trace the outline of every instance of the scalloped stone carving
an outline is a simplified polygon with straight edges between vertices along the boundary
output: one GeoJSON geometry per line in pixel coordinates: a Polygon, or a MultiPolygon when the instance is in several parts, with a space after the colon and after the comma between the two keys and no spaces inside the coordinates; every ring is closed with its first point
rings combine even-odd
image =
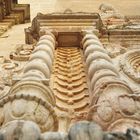
{"type": "Polygon", "coordinates": [[[133,50],[128,51],[125,55],[124,53],[124,55],[120,60],[120,66],[125,74],[126,74],[135,81],[139,83],[140,83],[140,49],[135,49],[133,50]]]}
{"type": "Polygon", "coordinates": [[[75,47],[76,48],[65,47],[67,48],[63,48],[59,47],[61,48],[57,48],[56,53],[56,58],[54,72],[55,77],[54,78],[54,88],[55,95],[57,99],[57,104],[56,104],[58,108],[59,109],[63,111],[67,111],[70,109],[72,109],[76,111],[76,112],[80,112],[80,110],[84,110],[83,111],[87,108],[88,104],[88,96],[87,92],[86,78],[83,64],[82,62],[81,53],[79,49],[75,47]]]}

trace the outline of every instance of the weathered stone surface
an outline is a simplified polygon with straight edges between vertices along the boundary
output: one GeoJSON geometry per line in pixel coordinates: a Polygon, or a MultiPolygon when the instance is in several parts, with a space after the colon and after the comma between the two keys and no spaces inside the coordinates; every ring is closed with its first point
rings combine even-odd
{"type": "Polygon", "coordinates": [[[87,140],[102,140],[103,138],[103,132],[100,126],[98,125],[93,122],[83,121],[84,122],[80,122],[72,126],[69,132],[69,136],[70,140],[82,140],[86,139],[87,140]]]}
{"type": "Polygon", "coordinates": [[[123,57],[120,61],[120,67],[123,69],[124,73],[125,73],[131,78],[135,81],[139,83],[140,83],[140,59],[139,57],[140,53],[140,49],[135,49],[128,51],[126,54],[125,53],[123,57]]]}
{"type": "Polygon", "coordinates": [[[41,140],[69,140],[68,135],[67,133],[59,132],[48,132],[41,135],[41,140]]]}
{"type": "MultiPolygon", "coordinates": [[[[53,60],[52,60],[50,55],[49,54],[47,60],[45,57],[47,56],[40,55],[42,56],[34,55],[35,53],[33,53],[30,57],[29,62],[25,65],[21,79],[14,84],[6,96],[2,98],[0,102],[1,108],[1,116],[0,114],[1,120],[1,126],[2,126],[10,121],[15,120],[30,120],[36,122],[40,128],[42,132],[51,131],[55,131],[59,128],[58,127],[57,117],[54,110],[55,102],[55,98],[52,91],[49,86],[49,80],[51,72],[52,64],[53,60]],[[36,64],[37,62],[41,62],[37,65],[36,64]]],[[[55,45],[53,42],[55,42],[55,38],[54,37],[52,42],[50,39],[48,34],[48,37],[47,37],[41,40],[48,41],[52,44],[55,45]]],[[[39,52],[41,50],[36,49],[42,44],[37,44],[36,48],[35,49],[35,52],[39,52]]],[[[45,47],[52,47],[45,43],[43,43],[45,47]]],[[[53,53],[55,47],[55,46],[54,46],[52,50],[53,53]]]]}
{"type": "Polygon", "coordinates": [[[139,118],[137,121],[137,117],[140,115],[136,115],[130,116],[135,112],[139,112],[138,108],[136,109],[134,101],[134,97],[131,96],[133,93],[132,89],[128,86],[128,84],[121,80],[118,72],[115,68],[111,61],[111,58],[109,58],[98,38],[97,39],[93,33],[93,35],[88,33],[86,33],[90,35],[85,35],[82,42],[83,44],[84,52],[85,56],[85,60],[87,64],[87,70],[90,83],[90,97],[91,101],[90,106],[90,110],[88,115],[88,119],[96,121],[97,123],[101,125],[104,130],[114,131],[116,130],[120,130],[124,132],[125,130],[131,126],[133,128],[137,127],[138,131],[140,129],[139,126],[139,118]],[[95,43],[97,47],[93,48],[95,43]],[[125,112],[121,110],[124,108],[125,112]],[[126,126],[126,121],[128,124],[128,126],[126,126]],[[97,49],[97,48],[101,48],[102,49],[97,49]],[[123,107],[127,105],[127,107],[123,107]],[[127,110],[129,107],[129,111],[127,110]],[[129,115],[129,119],[127,118],[129,115]]]}
{"type": "Polygon", "coordinates": [[[103,26],[100,18],[98,14],[96,13],[82,13],[68,12],[64,12],[62,13],[58,13],[46,14],[38,13],[36,17],[33,19],[31,27],[25,29],[26,40],[25,38],[25,40],[27,44],[31,44],[37,40],[39,39],[40,35],[49,29],[55,34],[57,33],[56,37],[58,42],[58,45],[62,47],[65,46],[69,47],[70,45],[73,46],[78,46],[80,45],[81,37],[80,37],[82,29],[83,30],[95,30],[95,28],[99,29],[103,26]],[[71,29],[70,30],[67,28],[71,27],[71,29]]]}
{"type": "Polygon", "coordinates": [[[40,138],[40,130],[38,126],[34,123],[30,121],[25,121],[22,120],[18,121],[12,121],[6,124],[0,131],[0,140],[39,140],[40,138]]]}
{"type": "Polygon", "coordinates": [[[34,46],[32,45],[28,45],[20,44],[19,46],[18,44],[16,50],[10,53],[10,59],[17,61],[28,61],[31,54],[34,48],[34,46]]]}
{"type": "MultiPolygon", "coordinates": [[[[73,12],[71,9],[66,9],[64,12],[48,14],[43,14],[39,13],[33,20],[31,27],[25,29],[26,38],[26,42],[32,45],[22,45],[10,54],[10,59],[2,56],[0,58],[0,125],[4,130],[6,124],[9,124],[8,128],[14,127],[17,122],[13,126],[13,121],[24,121],[23,125],[32,120],[42,132],[38,132],[38,139],[67,139],[71,140],[80,139],[108,139],[117,140],[121,139],[126,140],[137,140],[140,128],[140,105],[139,70],[139,60],[140,28],[139,24],[140,18],[139,16],[134,17],[121,15],[113,6],[104,4],[99,7],[100,13],[73,12]],[[77,122],[88,119],[91,122],[77,122]],[[95,121],[99,126],[91,121],[95,121]],[[105,131],[110,132],[103,132],[101,128],[105,131]]],[[[21,23],[28,18],[30,14],[28,13],[29,7],[26,5],[17,5],[17,1],[13,1],[14,3],[11,8],[11,0],[7,1],[1,0],[0,2],[8,2],[6,11],[0,14],[0,20],[4,21],[1,25],[3,31],[15,24],[21,23]],[[4,15],[7,19],[2,19],[4,15]]],[[[16,130],[18,134],[15,139],[21,136],[19,126],[16,130]]],[[[13,131],[8,130],[6,134],[13,135],[13,131]]],[[[3,7],[0,7],[0,11],[3,11],[3,7]]],[[[29,138],[29,135],[24,135],[29,138]]]]}
{"type": "Polygon", "coordinates": [[[77,123],[73,125],[70,129],[68,133],[60,132],[51,132],[41,133],[40,128],[34,122],[30,121],[18,120],[14,120],[16,121],[11,121],[4,125],[0,130],[0,140],[42,140],[83,140],[87,139],[85,140],[139,140],[140,136],[140,134],[134,129],[128,129],[125,133],[119,132],[113,132],[111,133],[107,132],[103,132],[100,126],[93,122],[83,121],[77,123]]]}

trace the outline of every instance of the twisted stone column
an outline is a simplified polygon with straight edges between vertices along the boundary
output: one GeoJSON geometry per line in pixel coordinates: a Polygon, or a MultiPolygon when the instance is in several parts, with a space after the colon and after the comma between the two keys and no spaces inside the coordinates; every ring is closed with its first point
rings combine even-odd
{"type": "Polygon", "coordinates": [[[41,37],[37,45],[24,69],[23,74],[22,80],[18,82],[14,85],[13,86],[7,96],[0,101],[0,120],[1,126],[13,120],[27,120],[35,122],[40,128],[42,132],[51,131],[56,131],[58,128],[58,124],[57,117],[54,110],[55,103],[55,99],[54,95],[49,86],[49,81],[51,73],[52,66],[54,54],[55,44],[55,39],[54,35],[50,33],[41,37]]]}
{"type": "Polygon", "coordinates": [[[133,90],[132,92],[131,88],[127,85],[127,83],[122,80],[121,79],[118,73],[118,72],[113,65],[111,60],[103,46],[99,40],[97,36],[92,33],[86,33],[82,41],[84,52],[85,60],[87,68],[87,73],[89,78],[90,98],[90,110],[88,114],[88,118],[89,120],[93,120],[102,126],[103,129],[111,131],[115,130],[124,131],[129,127],[135,127],[139,128],[140,124],[137,114],[138,110],[134,105],[136,101],[136,97],[132,97],[133,90]]]}

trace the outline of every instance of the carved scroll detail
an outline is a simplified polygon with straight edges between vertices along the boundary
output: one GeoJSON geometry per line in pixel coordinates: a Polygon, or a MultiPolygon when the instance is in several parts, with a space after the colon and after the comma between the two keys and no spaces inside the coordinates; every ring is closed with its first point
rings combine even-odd
{"type": "Polygon", "coordinates": [[[129,51],[125,54],[124,55],[122,59],[121,57],[120,63],[120,67],[123,69],[124,73],[125,73],[131,78],[135,81],[139,83],[140,83],[140,49],[136,49],[129,51]]]}

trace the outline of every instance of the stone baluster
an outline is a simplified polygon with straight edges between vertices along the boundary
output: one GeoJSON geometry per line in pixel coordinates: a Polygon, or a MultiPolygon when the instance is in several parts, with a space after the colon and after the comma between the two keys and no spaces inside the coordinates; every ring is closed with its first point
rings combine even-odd
{"type": "Polygon", "coordinates": [[[134,106],[134,101],[135,103],[134,97],[130,97],[133,92],[126,82],[122,81],[120,77],[118,72],[113,65],[112,61],[111,60],[103,46],[96,35],[92,33],[86,33],[82,41],[83,49],[84,51],[85,61],[87,68],[87,73],[89,78],[90,98],[90,110],[88,114],[88,118],[89,120],[93,120],[101,125],[104,130],[108,130],[111,131],[116,130],[120,130],[124,131],[128,128],[126,126],[126,121],[129,125],[129,127],[135,127],[135,123],[138,128],[140,123],[136,114],[137,110],[134,106]],[[127,104],[124,106],[125,102],[127,104]],[[132,114],[134,115],[129,115],[132,114]]]}
{"type": "Polygon", "coordinates": [[[51,73],[52,66],[54,54],[55,44],[55,39],[54,35],[51,33],[46,35],[42,36],[37,44],[35,49],[31,55],[29,61],[25,66],[24,70],[23,71],[23,75],[22,80],[13,85],[10,91],[7,96],[0,101],[0,122],[1,126],[13,120],[26,120],[35,122],[40,128],[42,132],[51,131],[56,131],[58,128],[58,124],[57,117],[54,110],[55,104],[55,98],[53,93],[49,86],[49,81],[51,73]]]}

